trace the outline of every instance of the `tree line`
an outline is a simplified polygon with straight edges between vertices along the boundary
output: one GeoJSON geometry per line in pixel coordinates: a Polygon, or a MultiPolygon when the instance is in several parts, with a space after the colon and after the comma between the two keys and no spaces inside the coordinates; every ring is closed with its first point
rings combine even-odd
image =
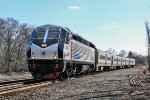
{"type": "Polygon", "coordinates": [[[8,73],[14,71],[16,72],[27,71],[26,53],[26,51],[28,46],[30,34],[33,29],[33,26],[29,25],[25,23],[18,23],[20,22],[12,18],[8,18],[4,19],[5,18],[0,18],[0,72],[3,73],[8,73]]]}
{"type": "Polygon", "coordinates": [[[139,54],[136,52],[128,51],[130,52],[128,52],[124,50],[121,50],[118,54],[114,49],[110,48],[107,50],[108,53],[122,57],[125,57],[135,59],[137,65],[138,64],[146,64],[147,62],[146,63],[147,59],[147,58],[141,54],[139,54]]]}

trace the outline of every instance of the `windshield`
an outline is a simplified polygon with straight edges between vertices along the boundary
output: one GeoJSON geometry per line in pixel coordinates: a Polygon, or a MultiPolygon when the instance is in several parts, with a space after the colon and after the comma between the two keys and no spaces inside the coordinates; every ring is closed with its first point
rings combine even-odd
{"type": "Polygon", "coordinates": [[[45,37],[46,28],[38,28],[35,32],[33,43],[39,46],[41,46],[42,42],[43,44],[44,35],[45,37]]]}
{"type": "Polygon", "coordinates": [[[54,44],[52,43],[58,43],[59,35],[60,33],[59,28],[49,28],[48,35],[47,36],[47,40],[46,40],[48,44],[52,44],[50,43],[54,44]]]}
{"type": "Polygon", "coordinates": [[[56,43],[58,43],[60,33],[59,28],[49,28],[48,33],[47,35],[46,28],[38,28],[36,31],[34,38],[33,43],[39,46],[42,46],[40,45],[44,42],[44,38],[46,38],[46,41],[45,41],[47,45],[48,46],[52,45],[56,43]]]}
{"type": "Polygon", "coordinates": [[[59,36],[60,32],[59,29],[55,28],[49,28],[49,29],[46,41],[47,45],[48,46],[52,45],[56,43],[58,43],[59,36]]]}
{"type": "Polygon", "coordinates": [[[59,37],[59,32],[53,32],[49,31],[48,34],[47,39],[58,39],[59,37]]]}
{"type": "Polygon", "coordinates": [[[45,35],[46,29],[40,28],[38,28],[35,34],[34,39],[43,39],[45,35]]]}

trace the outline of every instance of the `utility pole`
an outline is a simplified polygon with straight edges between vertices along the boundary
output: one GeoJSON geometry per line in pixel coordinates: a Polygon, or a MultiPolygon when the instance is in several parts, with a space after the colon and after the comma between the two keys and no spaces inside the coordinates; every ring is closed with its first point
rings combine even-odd
{"type": "Polygon", "coordinates": [[[148,47],[148,65],[150,71],[150,31],[149,22],[147,20],[145,23],[147,35],[147,39],[148,47]]]}

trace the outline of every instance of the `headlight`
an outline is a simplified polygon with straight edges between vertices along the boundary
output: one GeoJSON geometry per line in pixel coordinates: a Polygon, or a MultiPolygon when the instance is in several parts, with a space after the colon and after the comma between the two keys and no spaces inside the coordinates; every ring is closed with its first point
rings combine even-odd
{"type": "Polygon", "coordinates": [[[47,45],[48,44],[42,44],[41,47],[45,48],[47,45]]]}
{"type": "Polygon", "coordinates": [[[32,57],[30,58],[35,59],[34,52],[32,52],[32,57]]]}
{"type": "Polygon", "coordinates": [[[57,56],[53,56],[54,59],[57,59],[57,56]]]}
{"type": "Polygon", "coordinates": [[[33,59],[35,59],[35,56],[30,57],[33,59]]]}

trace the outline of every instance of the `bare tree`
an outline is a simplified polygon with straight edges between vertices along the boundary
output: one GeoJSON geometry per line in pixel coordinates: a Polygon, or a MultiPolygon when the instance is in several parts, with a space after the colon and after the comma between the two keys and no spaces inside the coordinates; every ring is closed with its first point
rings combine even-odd
{"type": "Polygon", "coordinates": [[[4,55],[2,50],[3,50],[4,47],[3,42],[4,38],[3,37],[5,36],[3,36],[4,22],[6,22],[2,19],[0,19],[0,68],[2,71],[2,66],[4,62],[2,61],[4,61],[3,56],[4,55]]]}
{"type": "Polygon", "coordinates": [[[1,48],[0,57],[2,63],[1,68],[3,72],[17,71],[23,68],[21,67],[24,66],[26,61],[25,57],[26,53],[26,49],[28,44],[29,38],[30,33],[33,28],[24,23],[23,24],[18,22],[18,21],[12,18],[8,18],[4,19],[0,19],[0,38],[1,44],[0,50],[1,48]],[[1,36],[2,34],[2,38],[1,36]]]}
{"type": "Polygon", "coordinates": [[[117,53],[114,49],[110,48],[105,52],[111,53],[109,54],[117,55],[117,53]]]}
{"type": "Polygon", "coordinates": [[[132,55],[133,59],[135,59],[137,65],[138,64],[145,64],[145,56],[144,56],[141,54],[135,53],[137,52],[133,52],[132,55]]]}
{"type": "Polygon", "coordinates": [[[121,50],[118,56],[124,57],[127,53],[125,50],[121,50]]]}
{"type": "Polygon", "coordinates": [[[148,61],[149,69],[150,71],[150,31],[149,22],[147,21],[146,20],[145,24],[147,36],[147,40],[148,46],[147,45],[148,49],[148,55],[147,58],[148,56],[148,61]]]}

